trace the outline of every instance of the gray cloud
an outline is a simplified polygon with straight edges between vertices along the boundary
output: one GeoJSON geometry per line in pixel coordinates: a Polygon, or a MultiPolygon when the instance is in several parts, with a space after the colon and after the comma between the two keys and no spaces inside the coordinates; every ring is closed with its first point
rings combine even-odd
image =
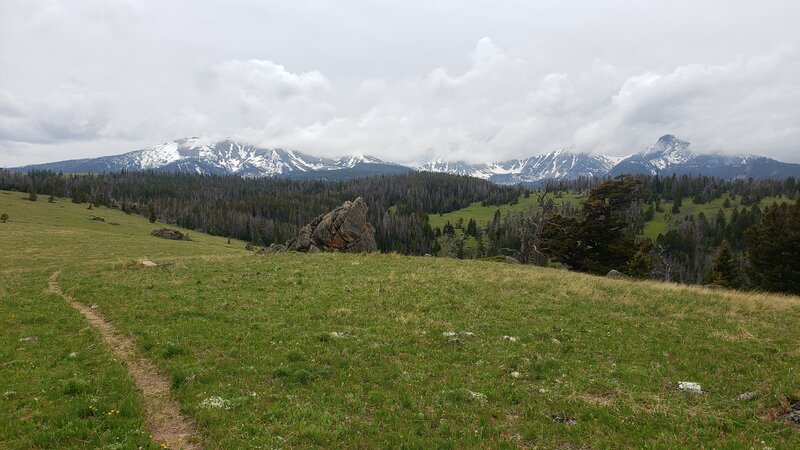
{"type": "Polygon", "coordinates": [[[122,152],[188,135],[216,138],[231,136],[262,145],[287,147],[328,156],[361,152],[409,164],[437,157],[478,161],[530,155],[565,147],[582,151],[624,154],[642,149],[664,133],[672,132],[694,143],[700,150],[760,153],[800,163],[800,34],[793,19],[800,15],[798,2],[774,0],[756,3],[667,1],[489,2],[433,1],[421,6],[391,2],[267,2],[239,0],[230,3],[80,0],[72,2],[0,0],[0,166],[122,152]]]}

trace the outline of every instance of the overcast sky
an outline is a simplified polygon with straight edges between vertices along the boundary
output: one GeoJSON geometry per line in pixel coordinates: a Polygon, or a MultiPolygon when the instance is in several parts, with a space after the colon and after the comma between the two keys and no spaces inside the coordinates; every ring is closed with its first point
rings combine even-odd
{"type": "Polygon", "coordinates": [[[361,153],[403,163],[420,163],[435,158],[486,161],[533,155],[566,147],[572,150],[620,155],[642,150],[668,132],[691,142],[695,150],[761,154],[800,163],[800,2],[796,0],[500,1],[328,1],[0,0],[0,166],[122,153],[187,136],[234,137],[250,143],[331,156],[361,153]]]}

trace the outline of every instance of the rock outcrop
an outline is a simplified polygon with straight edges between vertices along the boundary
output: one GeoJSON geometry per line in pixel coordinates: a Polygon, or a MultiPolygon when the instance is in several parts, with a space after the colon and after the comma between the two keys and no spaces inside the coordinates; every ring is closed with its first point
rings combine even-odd
{"type": "Polygon", "coordinates": [[[319,216],[310,223],[302,228],[296,239],[287,244],[288,250],[307,252],[330,251],[334,250],[353,253],[364,252],[376,252],[377,248],[374,235],[374,229],[367,221],[368,206],[360,196],[354,202],[346,202],[341,206],[326,214],[319,216]]]}
{"type": "Polygon", "coordinates": [[[151,235],[153,236],[173,240],[184,240],[188,241],[191,240],[189,236],[175,229],[164,228],[152,230],[151,235]]]}

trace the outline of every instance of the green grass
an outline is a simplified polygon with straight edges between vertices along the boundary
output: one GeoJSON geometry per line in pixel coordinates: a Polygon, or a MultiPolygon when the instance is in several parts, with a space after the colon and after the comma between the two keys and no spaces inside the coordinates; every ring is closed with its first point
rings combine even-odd
{"type": "MultiPolygon", "coordinates": [[[[678,214],[673,214],[671,210],[674,202],[665,202],[661,204],[663,212],[656,212],[653,220],[646,223],[643,234],[654,241],[659,235],[666,232],[669,223],[672,223],[681,218],[692,215],[696,218],[701,212],[705,214],[709,221],[713,221],[720,210],[724,211],[726,218],[730,218],[732,211],[734,207],[742,208],[741,197],[731,201],[729,208],[723,208],[724,202],[727,197],[727,195],[704,204],[695,204],[691,198],[684,199],[683,204],[678,214]]],[[[775,197],[768,197],[761,200],[758,205],[762,210],[775,202],[781,203],[787,201],[786,197],[781,198],[775,197]]]]}
{"type": "MultiPolygon", "coordinates": [[[[695,204],[690,197],[684,200],[679,214],[671,214],[672,202],[665,202],[661,204],[663,212],[656,212],[653,220],[646,223],[644,229],[643,234],[654,241],[659,234],[666,232],[669,223],[689,215],[697,217],[701,211],[707,216],[709,220],[713,220],[719,210],[724,210],[728,219],[734,207],[742,208],[740,197],[732,201],[730,208],[722,208],[726,197],[724,196],[704,204],[695,204]]],[[[486,223],[492,220],[496,210],[500,209],[501,217],[505,218],[509,212],[522,211],[530,207],[536,207],[536,197],[532,195],[527,198],[521,197],[516,204],[499,206],[494,205],[482,206],[480,202],[476,202],[465,208],[441,215],[435,214],[429,215],[429,222],[432,228],[442,228],[449,221],[454,227],[459,218],[463,219],[464,229],[470,219],[475,219],[479,228],[483,229],[486,223]]],[[[568,205],[578,209],[585,196],[576,192],[564,192],[553,198],[557,206],[568,205]]],[[[759,207],[763,209],[775,202],[785,202],[786,198],[768,197],[759,202],[759,207]]],[[[475,239],[470,237],[465,240],[466,246],[470,248],[475,248],[475,239]]],[[[458,235],[463,235],[462,231],[457,231],[458,235]]]]}
{"type": "MultiPolygon", "coordinates": [[[[531,195],[527,198],[521,196],[516,204],[492,205],[483,206],[480,201],[473,203],[467,207],[458,210],[443,214],[433,214],[429,215],[429,223],[432,228],[443,228],[448,221],[454,226],[459,218],[463,219],[465,229],[469,219],[475,219],[479,228],[484,228],[486,223],[492,221],[495,213],[499,209],[501,212],[501,217],[505,218],[509,212],[522,211],[530,207],[537,207],[537,200],[535,195],[531,195]]],[[[583,194],[574,192],[561,192],[552,196],[556,206],[567,204],[577,207],[584,197],[583,194]]]]}
{"type": "Polygon", "coordinates": [[[173,242],[150,237],[149,232],[160,225],[113,210],[76,205],[63,198],[52,204],[42,195],[37,202],[29,202],[25,193],[0,191],[0,214],[7,213],[11,217],[7,223],[0,223],[0,448],[155,448],[144,428],[140,398],[125,369],[102,344],[98,334],[62,298],[47,291],[47,279],[54,270],[81,270],[98,265],[118,265],[124,262],[147,257],[152,258],[168,255],[174,258],[243,253],[243,243],[238,242],[228,245],[225,240],[190,232],[194,242],[173,242]],[[91,216],[105,217],[106,223],[90,221],[91,216]]]}
{"type": "Polygon", "coordinates": [[[131,383],[85,322],[58,298],[46,293],[46,276],[58,267],[64,290],[98,310],[135,339],[141,350],[168,374],[183,410],[196,419],[210,448],[334,447],[361,448],[700,448],[800,447],[800,429],[775,420],[786,397],[800,397],[800,376],[797,372],[800,298],[722,292],[646,282],[617,281],[557,270],[484,262],[384,255],[306,254],[255,255],[219,239],[191,232],[194,242],[163,241],[146,235],[154,226],[141,218],[110,211],[92,211],[67,203],[25,202],[19,193],[0,195],[0,212],[8,211],[12,221],[0,225],[2,316],[0,390],[15,390],[11,400],[0,397],[0,448],[148,446],[142,430],[141,409],[131,383]],[[105,408],[121,408],[112,425],[104,417],[83,417],[77,408],[94,398],[105,408]],[[675,389],[677,381],[698,381],[706,393],[688,394],[675,389]],[[167,265],[148,269],[134,263],[144,256],[167,265]],[[90,222],[87,215],[100,215],[122,224],[118,226],[90,222]],[[573,427],[555,421],[555,415],[577,419],[573,427]],[[751,401],[737,399],[745,391],[759,392],[751,401]],[[36,342],[19,342],[26,335],[38,335],[36,342]],[[25,422],[38,403],[34,423],[25,422]],[[52,433],[42,433],[40,423],[47,424],[52,433]]]}

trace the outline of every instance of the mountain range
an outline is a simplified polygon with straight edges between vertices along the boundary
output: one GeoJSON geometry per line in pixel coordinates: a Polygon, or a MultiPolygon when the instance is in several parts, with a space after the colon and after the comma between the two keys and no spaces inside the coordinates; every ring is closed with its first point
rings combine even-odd
{"type": "Polygon", "coordinates": [[[638,153],[623,157],[616,157],[560,150],[527,158],[476,164],[438,159],[414,168],[363,155],[340,158],[323,158],[295,151],[276,148],[263,148],[241,143],[235,140],[207,141],[196,137],[179,139],[159,145],[119,155],[47,163],[14,168],[19,171],[48,170],[72,173],[88,173],[149,170],[188,173],[237,175],[245,177],[265,177],[342,180],[374,175],[401,173],[416,170],[466,175],[489,180],[499,184],[516,184],[535,185],[550,179],[576,179],[580,177],[596,177],[615,176],[623,173],[663,175],[682,174],[704,175],[725,178],[784,178],[790,176],[800,177],[800,164],[785,163],[764,156],[748,155],[731,155],[695,153],[688,142],[669,134],[663,136],[652,146],[638,153]]]}

